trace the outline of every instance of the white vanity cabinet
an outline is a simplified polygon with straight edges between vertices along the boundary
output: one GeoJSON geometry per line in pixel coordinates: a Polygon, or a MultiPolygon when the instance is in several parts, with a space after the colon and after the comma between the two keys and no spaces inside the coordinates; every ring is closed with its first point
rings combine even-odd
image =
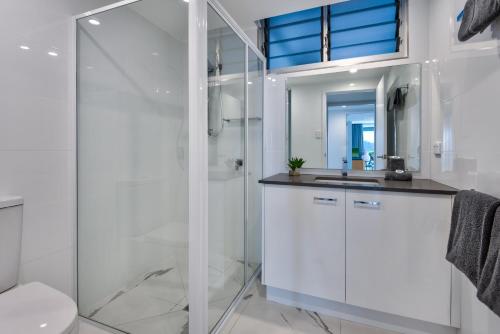
{"type": "Polygon", "coordinates": [[[265,185],[265,238],[264,283],[271,286],[312,296],[345,302],[345,189],[312,188],[265,185]]]}
{"type": "Polygon", "coordinates": [[[448,326],[451,326],[452,272],[451,265],[445,260],[446,248],[451,219],[452,195],[445,195],[332,188],[319,188],[266,184],[264,188],[264,284],[274,288],[340,302],[359,307],[448,326]]]}
{"type": "Polygon", "coordinates": [[[449,326],[451,307],[451,264],[446,261],[445,257],[451,217],[452,197],[448,195],[442,195],[346,190],[346,302],[352,305],[449,326]]]}

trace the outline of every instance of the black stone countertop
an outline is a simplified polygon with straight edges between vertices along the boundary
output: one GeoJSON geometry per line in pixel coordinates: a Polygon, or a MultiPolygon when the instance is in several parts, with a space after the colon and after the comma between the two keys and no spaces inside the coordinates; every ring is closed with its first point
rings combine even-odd
{"type": "Polygon", "coordinates": [[[384,191],[429,194],[455,195],[459,190],[429,179],[414,179],[410,182],[404,181],[387,181],[380,177],[363,177],[353,176],[352,178],[359,181],[368,180],[377,180],[378,184],[371,185],[341,184],[322,183],[314,181],[318,177],[328,177],[343,178],[340,176],[318,175],[304,174],[297,176],[289,176],[288,174],[282,173],[260,180],[259,183],[265,184],[299,186],[327,188],[338,188],[364,190],[384,191]]]}

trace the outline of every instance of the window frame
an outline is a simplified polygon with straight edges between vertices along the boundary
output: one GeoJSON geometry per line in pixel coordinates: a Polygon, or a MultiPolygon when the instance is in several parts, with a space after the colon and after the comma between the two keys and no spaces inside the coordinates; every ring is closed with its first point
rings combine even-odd
{"type": "MultiPolygon", "coordinates": [[[[408,0],[400,0],[399,17],[399,52],[383,54],[337,60],[331,60],[325,59],[321,62],[316,63],[292,66],[272,69],[268,69],[268,73],[273,74],[284,74],[294,72],[316,70],[335,67],[343,67],[369,63],[409,58],[409,26],[408,21],[409,17],[408,4],[408,0]]],[[[325,54],[329,54],[330,43],[329,30],[329,16],[324,14],[323,17],[323,27],[328,26],[328,31],[322,28],[323,42],[322,58],[324,58],[325,54]]],[[[267,57],[267,35],[261,42],[262,47],[267,57]]],[[[326,11],[328,6],[324,6],[322,12],[326,11]]]]}

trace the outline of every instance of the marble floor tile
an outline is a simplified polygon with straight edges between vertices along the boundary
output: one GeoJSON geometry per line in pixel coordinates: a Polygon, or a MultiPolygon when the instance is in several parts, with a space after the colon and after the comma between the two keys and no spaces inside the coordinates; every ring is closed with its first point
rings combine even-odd
{"type": "Polygon", "coordinates": [[[234,298],[239,292],[242,288],[244,284],[243,281],[243,265],[233,266],[235,267],[229,267],[233,270],[222,272],[215,268],[209,267],[208,272],[208,287],[209,285],[208,293],[209,303],[230,298],[234,298]],[[239,281],[237,277],[242,277],[239,281]]]}
{"type": "Polygon", "coordinates": [[[85,321],[81,320],[79,322],[79,334],[110,334],[109,332],[99,328],[85,321]]]}
{"type": "Polygon", "coordinates": [[[182,310],[188,311],[188,307],[187,294],[183,299],[178,302],[171,311],[172,312],[182,310]]]}
{"type": "Polygon", "coordinates": [[[208,322],[209,328],[213,328],[228,308],[233,301],[235,297],[236,296],[212,302],[209,302],[208,309],[208,322]]]}
{"type": "Polygon", "coordinates": [[[235,334],[252,333],[297,333],[340,334],[340,320],[332,317],[322,316],[317,313],[276,304],[272,304],[254,303],[250,302],[229,333],[235,334]]]}
{"type": "Polygon", "coordinates": [[[242,301],[226,324],[221,333],[224,334],[255,334],[259,333],[266,334],[355,334],[397,334],[397,333],[377,328],[346,321],[330,316],[320,315],[319,313],[275,303],[267,300],[265,296],[265,289],[257,280],[255,284],[245,295],[242,301]]]}
{"type": "Polygon", "coordinates": [[[184,311],[177,311],[166,314],[152,317],[141,320],[118,325],[117,328],[132,334],[188,334],[188,312],[184,311]]]}
{"type": "MultiPolygon", "coordinates": [[[[179,319],[188,314],[187,289],[187,261],[182,261],[185,251],[179,247],[176,256],[180,258],[178,265],[146,273],[143,279],[128,289],[116,293],[109,302],[97,309],[89,317],[94,320],[118,329],[121,329],[133,334],[152,333],[181,333],[185,324],[179,319]],[[172,326],[168,332],[164,332],[167,326],[172,326]]],[[[222,269],[209,268],[209,321],[211,325],[215,324],[226,310],[243,286],[243,265],[227,258],[222,269]]]]}
{"type": "Polygon", "coordinates": [[[364,325],[348,321],[342,320],[341,322],[342,334],[398,334],[398,333],[374,327],[364,325]]]}
{"type": "Polygon", "coordinates": [[[180,303],[187,295],[179,270],[176,268],[168,268],[166,273],[151,277],[143,281],[136,287],[133,290],[139,294],[165,300],[175,304],[180,303]]]}
{"type": "Polygon", "coordinates": [[[133,289],[132,290],[117,296],[116,298],[101,308],[89,318],[107,325],[114,326],[123,323],[146,318],[167,313],[173,309],[177,304],[165,300],[149,296],[142,291],[133,289]]]}

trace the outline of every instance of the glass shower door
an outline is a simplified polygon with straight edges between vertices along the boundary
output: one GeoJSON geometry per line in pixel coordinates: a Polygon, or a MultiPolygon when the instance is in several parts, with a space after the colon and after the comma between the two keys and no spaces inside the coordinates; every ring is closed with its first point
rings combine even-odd
{"type": "Polygon", "coordinates": [[[209,6],[207,15],[208,21],[208,134],[208,171],[209,175],[208,204],[209,219],[208,224],[209,250],[208,257],[208,313],[209,329],[213,328],[241,290],[245,282],[245,228],[245,127],[245,71],[246,46],[238,36],[216,12],[209,6]]]}
{"type": "Polygon", "coordinates": [[[143,0],[78,19],[77,27],[78,212],[78,305],[81,316],[131,334],[180,333],[186,330],[188,323],[187,292],[188,286],[188,160],[188,3],[176,0],[143,0]]]}
{"type": "Polygon", "coordinates": [[[262,252],[262,189],[259,180],[262,179],[263,169],[263,108],[264,62],[253,52],[251,48],[248,48],[248,119],[247,178],[247,212],[246,235],[246,249],[247,259],[246,280],[248,281],[259,268],[261,264],[262,252]]]}

